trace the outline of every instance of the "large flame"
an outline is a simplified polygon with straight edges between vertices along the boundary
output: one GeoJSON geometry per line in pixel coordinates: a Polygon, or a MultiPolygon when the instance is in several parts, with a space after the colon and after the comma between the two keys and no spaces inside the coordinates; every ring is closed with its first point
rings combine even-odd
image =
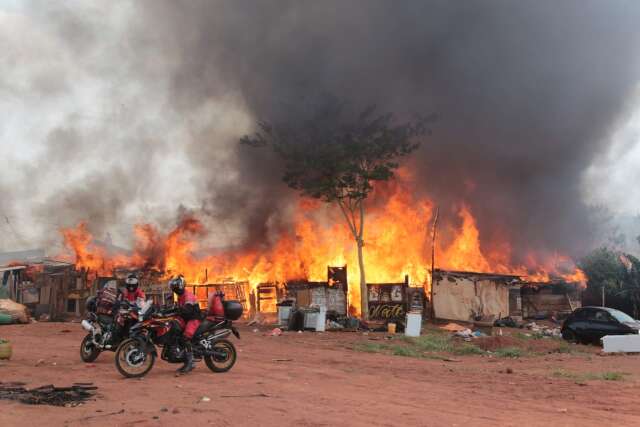
{"type": "MultiPolygon", "coordinates": [[[[103,247],[94,243],[85,223],[62,231],[66,247],[72,251],[77,265],[108,276],[114,268],[151,268],[162,272],[165,278],[175,274],[183,274],[188,282],[194,284],[219,283],[231,280],[246,281],[254,288],[263,283],[282,283],[294,279],[327,281],[327,267],[348,265],[350,311],[359,313],[359,271],[354,239],[336,208],[318,202],[300,199],[290,229],[282,234],[268,250],[255,246],[248,249],[227,251],[213,255],[196,255],[204,249],[199,244],[206,231],[202,223],[193,217],[184,217],[174,229],[165,235],[149,223],[137,225],[134,230],[135,243],[132,255],[109,255],[103,247]]],[[[399,180],[377,188],[368,207],[365,222],[365,268],[367,283],[399,283],[408,275],[412,285],[430,287],[432,232],[434,205],[429,199],[418,199],[410,189],[410,176],[404,171],[399,180]]],[[[585,282],[584,273],[576,268],[568,257],[555,254],[541,258],[532,254],[526,265],[510,265],[511,247],[508,240],[497,242],[489,248],[481,247],[480,232],[470,208],[461,203],[455,221],[448,221],[437,231],[440,237],[436,242],[436,268],[527,276],[532,281],[547,281],[558,276],[569,282],[585,282]]]]}

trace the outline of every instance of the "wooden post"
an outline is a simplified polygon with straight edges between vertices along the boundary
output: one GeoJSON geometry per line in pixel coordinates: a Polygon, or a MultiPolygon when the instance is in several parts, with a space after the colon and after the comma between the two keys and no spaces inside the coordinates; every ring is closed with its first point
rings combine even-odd
{"type": "Polygon", "coordinates": [[[435,250],[437,231],[437,226],[439,215],[439,207],[437,207],[434,219],[432,231],[432,242],[431,265],[431,275],[430,298],[430,303],[431,305],[430,310],[430,314],[432,321],[435,320],[434,297],[434,291],[433,293],[434,285],[435,257],[435,250]]]}

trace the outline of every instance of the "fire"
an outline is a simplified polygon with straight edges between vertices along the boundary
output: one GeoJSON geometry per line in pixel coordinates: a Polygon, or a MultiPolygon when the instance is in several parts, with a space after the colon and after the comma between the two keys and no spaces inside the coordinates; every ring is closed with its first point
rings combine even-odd
{"type": "MultiPolygon", "coordinates": [[[[191,284],[219,283],[232,280],[249,282],[254,290],[262,283],[282,283],[295,279],[327,281],[327,266],[347,265],[351,311],[359,312],[359,273],[354,239],[337,208],[314,201],[300,199],[290,229],[280,235],[277,241],[267,250],[256,247],[227,251],[213,255],[197,255],[204,249],[198,244],[207,231],[196,217],[184,217],[174,229],[164,234],[151,224],[139,224],[134,228],[135,244],[131,256],[109,256],[100,246],[96,245],[85,223],[62,231],[66,247],[73,253],[77,265],[108,276],[115,267],[152,268],[162,272],[165,279],[180,272],[191,284]]],[[[435,209],[431,200],[418,198],[411,189],[411,177],[403,171],[398,180],[376,188],[368,205],[365,223],[365,270],[367,283],[400,283],[407,274],[412,285],[430,288],[431,252],[431,230],[435,209]]],[[[482,247],[477,223],[469,207],[461,204],[454,220],[445,221],[438,231],[436,246],[436,268],[520,275],[535,281],[546,281],[558,276],[569,282],[585,283],[585,276],[567,257],[557,256],[542,260],[533,255],[527,265],[510,265],[511,247],[507,240],[493,244],[490,248],[482,247]]]]}

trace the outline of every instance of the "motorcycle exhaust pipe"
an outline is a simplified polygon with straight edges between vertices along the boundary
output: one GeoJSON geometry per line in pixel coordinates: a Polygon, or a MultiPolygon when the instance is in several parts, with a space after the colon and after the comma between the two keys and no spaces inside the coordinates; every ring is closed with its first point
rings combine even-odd
{"type": "Polygon", "coordinates": [[[95,328],[90,322],[86,320],[82,320],[81,324],[82,328],[89,332],[94,333],[95,333],[95,328]]]}

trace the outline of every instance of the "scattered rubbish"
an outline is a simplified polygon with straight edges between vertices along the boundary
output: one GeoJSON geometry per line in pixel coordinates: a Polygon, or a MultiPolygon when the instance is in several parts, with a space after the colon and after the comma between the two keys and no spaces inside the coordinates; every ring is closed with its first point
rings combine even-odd
{"type": "Polygon", "coordinates": [[[449,323],[445,325],[440,327],[440,329],[453,332],[460,331],[467,329],[467,327],[454,323],[449,323]]]}
{"type": "Polygon", "coordinates": [[[326,329],[329,330],[340,330],[345,328],[346,327],[342,324],[336,321],[331,320],[327,320],[326,329]]]}
{"type": "Polygon", "coordinates": [[[471,339],[469,338],[473,337],[473,331],[470,329],[466,328],[466,329],[456,331],[453,335],[459,337],[461,337],[465,339],[471,339]]]}
{"type": "Polygon", "coordinates": [[[294,360],[292,359],[279,359],[275,358],[277,359],[272,359],[272,361],[277,362],[289,362],[294,360]]]}
{"type": "Polygon", "coordinates": [[[254,333],[258,333],[259,331],[260,330],[256,328],[251,331],[254,333]]]}
{"type": "Polygon", "coordinates": [[[46,322],[50,320],[50,318],[49,314],[45,313],[44,313],[40,315],[38,319],[41,322],[46,322]]]}
{"type": "Polygon", "coordinates": [[[270,397],[270,396],[264,393],[257,393],[255,394],[233,395],[221,395],[220,398],[241,398],[248,397],[246,398],[255,397],[270,397]]]}
{"type": "Polygon", "coordinates": [[[500,327],[512,327],[514,328],[518,326],[516,321],[513,318],[509,317],[505,317],[503,318],[497,319],[493,324],[493,326],[500,327]]]}
{"type": "Polygon", "coordinates": [[[442,361],[449,362],[462,362],[462,360],[458,359],[448,358],[444,357],[443,356],[442,361]]]}
{"type": "Polygon", "coordinates": [[[259,313],[256,313],[255,317],[251,321],[246,324],[249,326],[250,326],[258,324],[258,325],[263,324],[265,320],[263,316],[259,313]]]}
{"type": "Polygon", "coordinates": [[[209,402],[212,400],[208,397],[206,396],[202,396],[204,397],[201,397],[200,402],[209,402]]]}
{"type": "Polygon", "coordinates": [[[282,335],[283,331],[279,328],[274,328],[270,333],[269,335],[272,336],[278,336],[282,335]]]}
{"type": "Polygon", "coordinates": [[[39,359],[35,364],[36,367],[39,366],[43,365],[45,362],[45,360],[43,359],[39,359]]]}
{"type": "Polygon", "coordinates": [[[531,330],[535,334],[536,334],[548,337],[556,337],[558,338],[562,336],[560,327],[551,327],[537,324],[536,322],[531,322],[523,326],[527,329],[531,330]]]}
{"type": "Polygon", "coordinates": [[[11,400],[16,400],[22,403],[29,404],[43,404],[57,406],[76,406],[83,403],[94,396],[97,389],[92,383],[76,383],[69,387],[56,387],[52,385],[47,385],[31,389],[24,388],[24,383],[0,383],[0,399],[11,400]]]}
{"type": "Polygon", "coordinates": [[[168,412],[168,408],[164,407],[163,407],[159,410],[162,412],[168,412]]]}
{"type": "Polygon", "coordinates": [[[59,332],[64,333],[69,333],[72,331],[68,329],[64,329],[59,332]]]}

